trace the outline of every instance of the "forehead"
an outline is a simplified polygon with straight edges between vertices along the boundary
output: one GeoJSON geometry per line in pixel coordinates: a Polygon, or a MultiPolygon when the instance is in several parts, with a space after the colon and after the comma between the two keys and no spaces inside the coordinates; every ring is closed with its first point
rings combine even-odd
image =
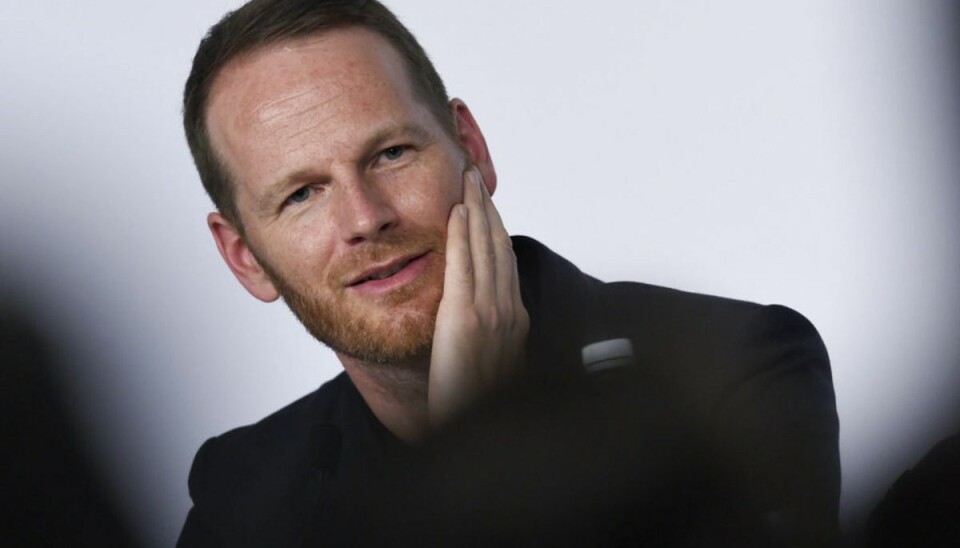
{"type": "Polygon", "coordinates": [[[390,43],[373,31],[357,27],[346,27],[302,38],[286,40],[257,49],[228,62],[215,78],[209,98],[208,119],[218,106],[235,111],[252,106],[256,108],[250,113],[262,122],[268,120],[285,106],[284,100],[293,103],[312,99],[311,95],[319,95],[321,99],[337,93],[357,91],[373,85],[408,84],[402,59],[390,43]]]}
{"type": "Polygon", "coordinates": [[[386,40],[374,32],[360,28],[343,28],[300,39],[279,42],[232,60],[218,74],[212,85],[206,117],[211,143],[235,178],[242,182],[249,175],[264,177],[263,169],[280,162],[289,162],[298,148],[311,147],[333,154],[331,147],[348,145],[377,123],[419,109],[402,58],[386,40]]]}

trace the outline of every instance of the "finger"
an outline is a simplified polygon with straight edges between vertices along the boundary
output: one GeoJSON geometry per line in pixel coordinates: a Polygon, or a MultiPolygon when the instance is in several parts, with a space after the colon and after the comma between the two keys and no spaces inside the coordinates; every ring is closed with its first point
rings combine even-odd
{"type": "Polygon", "coordinates": [[[482,186],[481,191],[483,196],[486,218],[490,227],[490,232],[496,264],[496,282],[497,294],[502,301],[510,300],[514,304],[520,304],[519,277],[517,271],[516,258],[512,248],[512,242],[500,215],[493,202],[486,188],[482,186]]]}
{"type": "Polygon", "coordinates": [[[495,244],[502,244],[512,248],[512,242],[500,216],[485,185],[481,185],[481,190],[487,219],[490,226],[490,232],[495,244]]]}
{"type": "Polygon", "coordinates": [[[469,209],[468,222],[470,248],[473,266],[473,278],[474,302],[485,303],[495,303],[497,296],[497,282],[496,278],[497,268],[495,252],[483,198],[482,183],[479,172],[475,169],[469,169],[465,176],[464,203],[469,209]]]}
{"type": "Polygon", "coordinates": [[[473,282],[473,269],[467,225],[469,214],[468,209],[462,204],[456,204],[452,209],[448,221],[446,247],[446,261],[444,279],[444,290],[442,300],[446,302],[471,303],[474,295],[473,282]]]}

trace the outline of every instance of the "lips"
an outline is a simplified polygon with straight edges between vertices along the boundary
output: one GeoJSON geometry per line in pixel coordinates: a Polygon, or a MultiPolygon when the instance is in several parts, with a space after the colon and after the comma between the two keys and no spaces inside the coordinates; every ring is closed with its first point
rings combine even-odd
{"type": "Polygon", "coordinates": [[[355,278],[346,285],[350,286],[356,286],[367,282],[383,280],[392,276],[403,270],[412,262],[424,256],[426,253],[409,256],[397,259],[385,264],[371,268],[355,278]]]}

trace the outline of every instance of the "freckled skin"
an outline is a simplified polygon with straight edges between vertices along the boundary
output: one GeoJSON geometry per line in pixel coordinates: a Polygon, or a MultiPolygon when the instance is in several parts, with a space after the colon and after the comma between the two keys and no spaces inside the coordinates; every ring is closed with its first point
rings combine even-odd
{"type": "Polygon", "coordinates": [[[378,35],[362,29],[341,29],[303,40],[281,42],[232,61],[217,77],[212,90],[207,119],[212,142],[235,181],[237,206],[247,234],[246,244],[313,334],[346,356],[382,362],[391,358],[407,358],[428,348],[443,287],[445,229],[452,206],[462,200],[462,174],[468,160],[425,105],[416,100],[398,54],[378,35]],[[382,298],[365,298],[351,291],[344,283],[369,267],[408,253],[428,252],[429,267],[411,287],[382,298]],[[382,142],[371,144],[370,139],[385,127],[420,127],[423,134],[395,133],[382,142]],[[397,160],[383,152],[387,147],[408,146],[397,160]],[[287,201],[300,188],[308,188],[302,204],[287,201]],[[294,185],[278,187],[278,183],[296,172],[302,175],[294,185]],[[303,315],[328,315],[312,327],[303,315]],[[303,299],[305,310],[297,311],[292,300],[303,299]],[[372,341],[382,346],[376,353],[364,346],[372,341]],[[336,329],[347,332],[316,333],[336,329]]]}

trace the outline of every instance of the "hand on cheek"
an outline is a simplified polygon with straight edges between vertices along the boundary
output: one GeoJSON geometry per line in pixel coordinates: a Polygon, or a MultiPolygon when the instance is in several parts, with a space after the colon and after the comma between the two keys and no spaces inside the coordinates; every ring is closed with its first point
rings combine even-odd
{"type": "Polygon", "coordinates": [[[432,426],[439,426],[447,422],[484,394],[507,382],[522,365],[524,346],[529,326],[529,318],[521,300],[516,262],[510,239],[476,169],[469,169],[464,176],[464,203],[454,206],[448,221],[444,291],[439,307],[433,341],[428,392],[428,407],[432,426]]]}

